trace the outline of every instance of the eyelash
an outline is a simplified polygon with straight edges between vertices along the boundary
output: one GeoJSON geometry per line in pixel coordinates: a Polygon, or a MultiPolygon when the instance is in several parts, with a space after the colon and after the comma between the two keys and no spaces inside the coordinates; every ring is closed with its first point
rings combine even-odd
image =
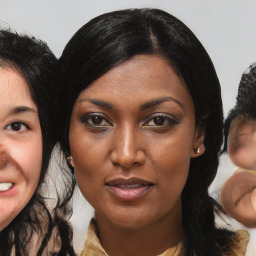
{"type": "Polygon", "coordinates": [[[145,126],[152,126],[158,128],[166,128],[168,127],[179,123],[177,119],[173,116],[169,114],[161,113],[155,113],[151,115],[147,118],[147,120],[142,124],[145,126]],[[151,122],[149,121],[156,121],[157,118],[161,118],[160,122],[161,121],[164,121],[164,123],[167,121],[168,122],[167,124],[159,124],[159,125],[155,123],[154,125],[147,125],[151,122]]]}
{"type": "Polygon", "coordinates": [[[25,130],[30,130],[29,126],[24,123],[20,121],[16,121],[12,122],[4,127],[5,130],[8,130],[14,132],[23,132],[25,130]],[[15,127],[18,128],[17,130],[12,126],[17,125],[19,125],[15,127]],[[23,130],[22,128],[23,126],[23,130]]]}
{"type": "MultiPolygon", "coordinates": [[[[85,115],[81,118],[81,122],[85,124],[86,126],[91,127],[102,127],[100,128],[107,127],[112,126],[112,125],[109,119],[104,115],[100,113],[90,113],[85,115]],[[92,118],[99,118],[99,121],[103,121],[109,124],[105,125],[101,125],[93,123],[92,118]],[[90,122],[91,120],[91,124],[90,122]]],[[[98,121],[96,120],[95,120],[93,121],[98,121]]]]}
{"type": "MultiPolygon", "coordinates": [[[[166,128],[179,123],[177,119],[173,116],[169,114],[161,113],[155,113],[153,114],[152,114],[147,118],[145,122],[143,122],[142,126],[158,128],[166,128]],[[160,122],[165,122],[162,124],[156,124],[157,120],[155,119],[160,118],[160,122]],[[155,122],[155,124],[151,125],[149,124],[151,120],[155,122]],[[167,125],[166,123],[167,121],[167,125]]],[[[84,115],[81,119],[81,122],[85,124],[86,126],[94,128],[106,128],[113,125],[112,124],[111,122],[104,114],[98,113],[92,113],[84,115]],[[94,123],[96,122],[98,117],[99,124],[96,124],[94,123]],[[100,124],[100,123],[104,122],[107,124],[101,125],[103,124],[100,124]],[[97,118],[93,122],[92,118],[97,118]]]]}

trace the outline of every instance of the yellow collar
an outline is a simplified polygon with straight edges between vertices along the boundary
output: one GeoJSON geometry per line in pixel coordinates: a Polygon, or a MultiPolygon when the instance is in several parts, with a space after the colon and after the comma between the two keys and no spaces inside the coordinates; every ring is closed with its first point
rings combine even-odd
{"type": "MultiPolygon", "coordinates": [[[[97,230],[96,226],[95,221],[96,220],[92,219],[89,226],[87,236],[84,247],[80,255],[83,256],[108,256],[108,255],[102,247],[98,238],[97,234],[97,230]]],[[[168,250],[158,256],[177,256],[180,254],[182,246],[181,241],[179,244],[173,247],[168,249],[168,250]]]]}
{"type": "MultiPolygon", "coordinates": [[[[87,236],[85,243],[84,248],[81,253],[80,256],[108,256],[108,255],[102,247],[98,238],[96,224],[94,219],[92,219],[89,226],[87,236]]],[[[243,230],[238,230],[240,231],[235,232],[232,237],[230,243],[230,249],[231,247],[236,256],[241,256],[245,255],[246,248],[249,240],[249,235],[247,231],[243,230]]],[[[168,249],[168,250],[157,256],[181,256],[182,254],[182,242],[180,242],[180,243],[173,247],[168,249]]],[[[224,255],[222,256],[226,256],[228,255],[224,255]]]]}

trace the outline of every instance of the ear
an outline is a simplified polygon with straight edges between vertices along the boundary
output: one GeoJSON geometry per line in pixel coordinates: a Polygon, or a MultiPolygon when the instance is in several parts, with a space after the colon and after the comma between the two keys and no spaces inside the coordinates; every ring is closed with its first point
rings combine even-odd
{"type": "Polygon", "coordinates": [[[193,158],[197,157],[201,155],[205,152],[204,140],[205,138],[205,126],[199,124],[196,128],[195,133],[193,144],[193,148],[191,150],[191,158],[193,158]]]}

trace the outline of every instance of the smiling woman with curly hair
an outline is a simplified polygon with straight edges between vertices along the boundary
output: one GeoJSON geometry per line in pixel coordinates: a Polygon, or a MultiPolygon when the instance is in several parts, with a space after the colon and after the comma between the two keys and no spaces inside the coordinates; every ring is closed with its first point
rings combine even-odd
{"type": "Polygon", "coordinates": [[[19,256],[36,255],[48,255],[52,248],[48,248],[48,241],[57,239],[59,255],[74,255],[71,239],[72,233],[67,223],[63,218],[67,212],[66,206],[61,204],[61,199],[51,213],[46,206],[46,201],[43,195],[43,187],[52,150],[55,143],[53,110],[55,109],[55,97],[56,75],[55,71],[56,65],[56,59],[45,43],[34,38],[4,30],[0,30],[0,252],[0,256],[15,255],[19,256]]]}

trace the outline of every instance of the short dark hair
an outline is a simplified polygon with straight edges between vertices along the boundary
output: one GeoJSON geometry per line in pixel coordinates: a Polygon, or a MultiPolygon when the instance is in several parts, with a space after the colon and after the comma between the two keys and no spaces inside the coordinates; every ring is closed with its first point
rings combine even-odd
{"type": "MultiPolygon", "coordinates": [[[[28,248],[33,234],[42,234],[41,244],[37,255],[42,255],[52,234],[52,231],[57,225],[47,208],[41,189],[47,170],[53,148],[56,143],[56,137],[54,133],[54,117],[53,113],[56,106],[56,67],[57,59],[44,42],[25,35],[20,35],[10,30],[0,29],[0,68],[13,69],[23,77],[27,84],[33,100],[37,106],[40,125],[42,132],[43,148],[42,165],[39,183],[35,192],[31,199],[25,207],[7,227],[0,232],[0,255],[10,255],[14,249],[17,255],[29,255],[28,248]]],[[[68,231],[65,236],[70,236],[68,231]]],[[[64,219],[62,222],[66,225],[64,219]]]]}
{"type": "Polygon", "coordinates": [[[59,108],[61,110],[59,124],[63,132],[59,139],[63,150],[68,154],[69,150],[68,134],[70,117],[75,102],[80,92],[112,68],[138,54],[151,54],[163,57],[184,81],[193,100],[195,112],[196,125],[205,127],[205,153],[201,156],[191,160],[189,176],[182,194],[183,220],[183,225],[185,232],[184,245],[187,255],[220,255],[225,249],[225,245],[228,241],[231,233],[217,230],[214,223],[214,211],[215,201],[208,196],[208,188],[215,177],[218,165],[218,155],[222,142],[223,117],[220,84],[211,60],[201,43],[186,25],[173,16],[159,9],[133,9],[112,12],[96,17],[79,29],[66,46],[59,61],[61,92],[62,101],[59,108]],[[204,237],[206,242],[200,242],[204,237]]]}
{"type": "Polygon", "coordinates": [[[252,63],[243,73],[239,84],[235,107],[232,108],[229,112],[224,124],[224,143],[222,151],[222,153],[226,153],[227,151],[228,145],[228,138],[231,122],[239,116],[244,116],[248,118],[249,119],[256,120],[256,63],[252,63]]]}
{"type": "Polygon", "coordinates": [[[236,105],[235,107],[240,114],[245,115],[251,118],[252,119],[256,119],[256,67],[256,63],[253,63],[246,69],[241,78],[241,80],[239,84],[237,97],[236,100],[236,105]]]}

